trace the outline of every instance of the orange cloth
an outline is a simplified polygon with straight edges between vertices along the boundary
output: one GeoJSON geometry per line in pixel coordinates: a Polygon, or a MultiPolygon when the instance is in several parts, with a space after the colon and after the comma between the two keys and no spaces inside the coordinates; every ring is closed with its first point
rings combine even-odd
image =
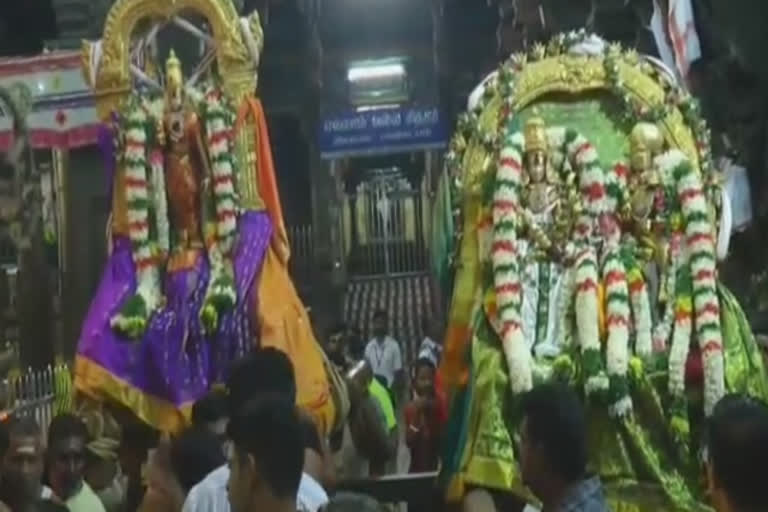
{"type": "Polygon", "coordinates": [[[309,318],[284,265],[280,261],[271,246],[267,251],[258,283],[258,292],[256,296],[258,311],[258,324],[260,331],[260,343],[262,347],[274,347],[286,353],[294,365],[298,393],[297,398],[298,405],[311,414],[323,435],[328,435],[335,422],[335,405],[331,394],[330,383],[325,367],[321,348],[314,336],[309,318]]]}
{"type": "Polygon", "coordinates": [[[271,245],[267,251],[258,282],[258,291],[255,295],[261,347],[271,346],[285,352],[293,363],[297,382],[298,404],[312,416],[323,435],[328,435],[335,422],[336,408],[331,391],[331,385],[321,347],[315,338],[309,318],[288,273],[287,264],[290,252],[275,175],[269,140],[268,129],[260,100],[251,98],[241,110],[239,117],[251,114],[255,119],[259,191],[272,221],[274,232],[271,245]]]}
{"type": "Polygon", "coordinates": [[[255,177],[259,189],[259,193],[272,220],[273,230],[272,244],[282,264],[287,264],[290,254],[290,248],[281,205],[275,172],[266,120],[262,104],[259,99],[250,97],[244,102],[238,114],[238,126],[249,114],[253,117],[256,130],[255,137],[256,137],[255,146],[258,157],[258,171],[255,177]]]}

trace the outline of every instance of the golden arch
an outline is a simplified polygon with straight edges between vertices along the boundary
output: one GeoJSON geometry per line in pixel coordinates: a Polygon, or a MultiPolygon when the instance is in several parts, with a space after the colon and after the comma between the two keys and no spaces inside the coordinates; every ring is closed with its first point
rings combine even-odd
{"type": "MultiPolygon", "coordinates": [[[[118,0],[111,8],[107,17],[103,34],[100,61],[94,83],[91,83],[91,64],[96,48],[94,43],[84,41],[82,53],[83,68],[87,81],[95,93],[97,110],[102,120],[107,120],[111,113],[131,90],[132,78],[130,67],[131,36],[138,23],[143,20],[167,21],[184,11],[193,11],[205,17],[211,28],[216,44],[216,57],[224,91],[237,103],[256,90],[258,57],[252,58],[243,37],[237,12],[231,0],[118,0]]],[[[263,43],[263,34],[257,12],[249,17],[248,22],[260,53],[263,43]]]]}
{"type": "MultiPolygon", "coordinates": [[[[566,54],[556,57],[528,63],[518,78],[513,99],[512,110],[519,111],[549,93],[564,93],[576,95],[590,91],[601,90],[611,91],[612,87],[603,62],[602,58],[586,57],[566,54]]],[[[644,72],[641,65],[633,65],[623,59],[617,63],[622,80],[622,89],[643,106],[654,108],[665,102],[665,91],[659,80],[644,72]]],[[[670,145],[683,151],[697,169],[699,164],[699,154],[693,133],[678,109],[674,107],[659,125],[670,145]]]]}

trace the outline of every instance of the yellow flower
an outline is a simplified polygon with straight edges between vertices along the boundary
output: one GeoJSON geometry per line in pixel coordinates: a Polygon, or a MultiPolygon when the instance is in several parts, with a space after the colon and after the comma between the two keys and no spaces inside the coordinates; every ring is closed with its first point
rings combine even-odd
{"type": "Polygon", "coordinates": [[[629,362],[629,368],[632,378],[636,380],[640,378],[644,372],[644,366],[643,362],[639,357],[633,356],[629,362]]]}
{"type": "Polygon", "coordinates": [[[693,311],[692,298],[689,294],[684,294],[679,296],[678,295],[676,302],[677,310],[690,314],[693,311]]]}

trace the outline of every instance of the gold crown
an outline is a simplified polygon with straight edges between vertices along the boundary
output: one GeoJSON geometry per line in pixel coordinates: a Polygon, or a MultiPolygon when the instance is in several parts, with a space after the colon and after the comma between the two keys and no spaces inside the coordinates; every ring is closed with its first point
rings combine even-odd
{"type": "Polygon", "coordinates": [[[632,130],[630,136],[630,151],[633,153],[645,151],[649,151],[653,153],[656,153],[662,150],[664,140],[660,130],[656,124],[645,122],[639,122],[632,130]]]}
{"type": "Polygon", "coordinates": [[[543,119],[539,117],[533,117],[526,122],[524,128],[525,150],[526,152],[533,151],[548,151],[548,140],[545,123],[543,119]]]}
{"type": "Polygon", "coordinates": [[[166,61],[166,69],[172,69],[176,68],[179,69],[181,68],[181,64],[175,53],[175,52],[172,48],[166,61]]]}
{"type": "Polygon", "coordinates": [[[170,75],[181,77],[181,62],[177,57],[174,50],[171,49],[168,57],[165,64],[166,77],[172,76],[170,75]]]}

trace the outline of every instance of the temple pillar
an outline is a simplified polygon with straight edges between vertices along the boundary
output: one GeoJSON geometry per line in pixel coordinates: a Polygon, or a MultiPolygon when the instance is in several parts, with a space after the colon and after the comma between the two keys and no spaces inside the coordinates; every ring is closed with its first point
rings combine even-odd
{"type": "Polygon", "coordinates": [[[320,332],[342,318],[342,302],[347,278],[342,227],[342,191],[341,176],[343,162],[334,160],[327,161],[321,159],[317,150],[313,150],[311,167],[312,209],[312,221],[314,240],[314,268],[311,299],[312,315],[316,326],[320,332]]]}

